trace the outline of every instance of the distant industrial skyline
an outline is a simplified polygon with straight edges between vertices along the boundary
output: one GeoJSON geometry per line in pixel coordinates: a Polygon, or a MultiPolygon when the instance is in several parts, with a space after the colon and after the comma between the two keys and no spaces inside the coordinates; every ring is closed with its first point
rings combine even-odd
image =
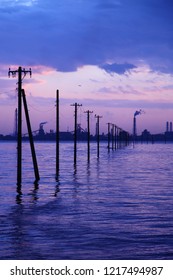
{"type": "MultiPolygon", "coordinates": [[[[47,121],[45,130],[55,129],[55,103],[56,89],[60,90],[60,130],[65,132],[68,128],[71,132],[74,126],[73,121],[74,112],[70,104],[76,102],[84,105],[80,109],[78,122],[86,129],[86,116],[83,111],[91,110],[96,114],[103,116],[100,125],[100,131],[107,133],[107,122],[112,122],[132,133],[133,129],[133,117],[135,112],[141,109],[146,113],[137,117],[137,133],[140,134],[145,128],[152,133],[160,133],[166,131],[166,121],[173,122],[173,42],[172,31],[173,21],[172,17],[173,7],[172,1],[157,0],[95,0],[91,1],[73,0],[23,0],[13,1],[0,0],[0,34],[1,38],[0,57],[0,134],[11,134],[14,127],[14,113],[17,106],[17,95],[16,88],[17,79],[8,79],[8,67],[15,70],[20,66],[32,69],[32,79],[26,76],[23,81],[23,87],[26,92],[33,130],[38,129],[39,123],[47,121]]],[[[95,119],[91,117],[92,134],[95,130],[95,119]]],[[[24,130],[25,132],[25,122],[23,121],[24,130]]]]}

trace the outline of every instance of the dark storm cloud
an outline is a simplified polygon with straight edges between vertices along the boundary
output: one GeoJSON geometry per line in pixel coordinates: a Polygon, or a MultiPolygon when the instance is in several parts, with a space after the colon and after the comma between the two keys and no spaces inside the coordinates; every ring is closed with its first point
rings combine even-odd
{"type": "Polygon", "coordinates": [[[96,0],[91,1],[73,0],[58,0],[18,1],[16,6],[12,0],[0,1],[0,36],[1,40],[0,57],[0,61],[5,64],[38,65],[43,65],[53,67],[59,71],[66,72],[75,71],[84,65],[110,65],[114,66],[113,72],[123,74],[125,70],[125,66],[136,65],[141,61],[150,65],[153,70],[165,72],[169,73],[173,73],[173,37],[172,30],[173,22],[172,18],[173,6],[172,1],[158,0],[96,0]]]}

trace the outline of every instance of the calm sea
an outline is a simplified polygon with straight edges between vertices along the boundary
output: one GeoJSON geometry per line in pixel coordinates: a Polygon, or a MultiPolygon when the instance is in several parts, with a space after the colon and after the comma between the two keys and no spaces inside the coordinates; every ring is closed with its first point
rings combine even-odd
{"type": "Polygon", "coordinates": [[[23,166],[22,195],[17,195],[16,188],[16,143],[0,141],[0,259],[138,259],[173,259],[173,144],[139,144],[107,153],[107,143],[101,143],[99,160],[97,160],[95,142],[91,146],[91,160],[89,165],[87,161],[87,143],[78,143],[78,152],[77,165],[75,169],[73,163],[73,143],[60,143],[60,172],[59,181],[55,181],[55,143],[36,143],[36,149],[41,180],[38,186],[34,186],[34,176],[31,159],[29,143],[23,143],[23,166]]]}

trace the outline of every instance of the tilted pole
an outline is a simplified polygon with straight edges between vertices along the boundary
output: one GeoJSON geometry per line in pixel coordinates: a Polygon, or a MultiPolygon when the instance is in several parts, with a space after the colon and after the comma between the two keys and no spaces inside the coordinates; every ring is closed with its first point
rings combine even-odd
{"type": "Polygon", "coordinates": [[[40,178],[39,173],[37,162],[37,160],[35,150],[33,139],[31,127],[29,115],[26,99],[25,91],[22,88],[22,93],[24,108],[25,112],[26,120],[28,131],[30,144],[32,157],[34,170],[35,176],[35,182],[38,182],[40,178]]]}

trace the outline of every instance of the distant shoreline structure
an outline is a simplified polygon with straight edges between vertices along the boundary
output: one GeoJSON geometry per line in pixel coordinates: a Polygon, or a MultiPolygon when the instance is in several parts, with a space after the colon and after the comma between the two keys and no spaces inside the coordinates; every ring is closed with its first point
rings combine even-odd
{"type": "MultiPolygon", "coordinates": [[[[45,133],[34,135],[33,136],[34,141],[56,141],[56,134],[55,132],[51,132],[49,133],[45,133]]],[[[74,134],[70,132],[59,132],[59,140],[62,141],[74,141],[74,134]]],[[[11,135],[4,135],[0,134],[0,140],[16,141],[17,140],[17,136],[11,135]]],[[[87,141],[88,133],[86,132],[80,132],[82,133],[78,133],[77,138],[78,141],[87,141]]],[[[103,141],[107,141],[108,137],[107,135],[103,134],[101,135],[100,136],[100,140],[103,141]]],[[[94,135],[90,135],[90,141],[97,141],[97,135],[93,136],[94,135]]],[[[22,138],[23,141],[27,141],[29,140],[29,136],[24,135],[22,138]]]]}
{"type": "MultiPolygon", "coordinates": [[[[173,142],[173,131],[169,132],[167,131],[164,133],[155,134],[151,134],[145,129],[142,133],[141,135],[136,135],[134,139],[134,135],[130,135],[130,139],[129,140],[133,142],[160,142],[158,141],[165,142],[173,142]]],[[[50,133],[46,133],[38,134],[33,136],[34,141],[41,141],[45,142],[48,141],[52,141],[52,142],[56,141],[56,133],[52,131],[48,132],[50,133]]],[[[71,132],[65,131],[67,132],[59,132],[59,140],[62,141],[74,141],[74,134],[71,132]]],[[[0,134],[0,141],[17,141],[17,136],[13,135],[6,135],[0,134]]],[[[77,136],[77,141],[82,142],[82,141],[86,142],[88,136],[87,132],[79,132],[77,136]]],[[[108,134],[101,134],[100,137],[100,141],[108,141],[108,134]]],[[[90,135],[90,141],[94,142],[97,141],[97,135],[90,135]]],[[[22,138],[23,141],[29,141],[29,137],[25,135],[22,138]]]]}

